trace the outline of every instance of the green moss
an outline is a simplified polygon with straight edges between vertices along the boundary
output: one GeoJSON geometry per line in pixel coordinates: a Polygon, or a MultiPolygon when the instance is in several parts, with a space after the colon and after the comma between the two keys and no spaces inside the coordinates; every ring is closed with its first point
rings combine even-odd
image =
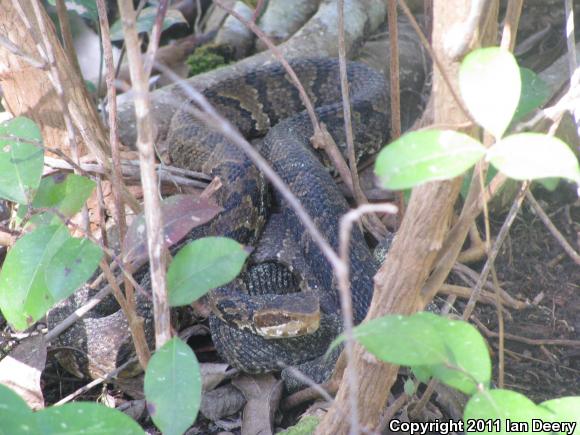
{"type": "Polygon", "coordinates": [[[233,51],[231,47],[209,44],[204,46],[197,48],[192,55],[190,55],[186,61],[189,67],[189,75],[191,76],[206,72],[228,64],[232,59],[233,51]]]}

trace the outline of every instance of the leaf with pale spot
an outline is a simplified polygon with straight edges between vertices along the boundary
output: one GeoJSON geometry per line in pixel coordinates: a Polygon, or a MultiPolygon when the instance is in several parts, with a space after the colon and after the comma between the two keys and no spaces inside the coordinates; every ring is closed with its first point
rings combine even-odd
{"type": "Polygon", "coordinates": [[[48,289],[54,301],[59,301],[71,295],[74,291],[88,280],[94,273],[103,255],[101,249],[90,240],[82,238],[69,238],[59,249],[59,251],[53,256],[45,270],[45,278],[48,289]]]}
{"type": "Polygon", "coordinates": [[[195,421],[201,402],[201,390],[202,382],[200,368],[194,353],[189,346],[178,338],[172,338],[153,354],[148,364],[144,380],[144,390],[150,416],[158,428],[166,435],[180,435],[195,421]]]}
{"type": "Polygon", "coordinates": [[[21,204],[26,204],[31,200],[40,182],[44,159],[42,144],[42,137],[39,129],[33,121],[24,117],[18,117],[0,124],[0,197],[21,204]]]}
{"type": "Polygon", "coordinates": [[[60,225],[42,226],[25,235],[17,241],[7,255],[0,273],[0,309],[12,327],[18,330],[23,330],[39,319],[56,303],[49,291],[46,283],[45,274],[46,268],[53,257],[63,244],[71,238],[67,228],[61,224],[60,225]]]}

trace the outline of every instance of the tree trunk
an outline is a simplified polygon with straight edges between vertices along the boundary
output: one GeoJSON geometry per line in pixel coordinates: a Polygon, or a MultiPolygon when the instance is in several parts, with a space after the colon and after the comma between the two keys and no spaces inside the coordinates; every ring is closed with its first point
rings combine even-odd
{"type": "MultiPolygon", "coordinates": [[[[460,191],[461,177],[450,181],[430,183],[414,189],[409,204],[404,220],[386,260],[375,277],[375,294],[366,319],[370,319],[393,313],[410,314],[422,308],[420,293],[445,239],[454,204],[460,191]]],[[[372,430],[377,427],[391,387],[396,379],[398,366],[381,363],[357,345],[355,351],[354,365],[358,374],[356,396],[358,405],[357,410],[361,426],[372,430]]],[[[458,95],[457,76],[459,63],[448,58],[443,49],[444,39],[453,25],[464,22],[469,10],[470,3],[462,0],[434,0],[434,18],[433,43],[436,55],[458,95]]],[[[441,71],[434,67],[433,102],[435,124],[455,125],[464,123],[468,120],[461,111],[443,80],[441,71]]],[[[350,411],[348,382],[344,375],[334,404],[318,426],[315,434],[348,434],[350,429],[349,417],[350,411]]]]}
{"type": "MultiPolygon", "coordinates": [[[[6,37],[23,52],[44,63],[46,59],[39,54],[38,45],[44,48],[45,41],[53,47],[56,65],[58,69],[65,95],[65,100],[80,116],[84,125],[83,129],[91,134],[98,145],[105,149],[107,142],[101,122],[84,84],[69,61],[59,41],[52,23],[45,11],[41,6],[42,19],[47,29],[47,35],[41,34],[30,0],[22,0],[18,2],[31,28],[27,26],[15,6],[15,2],[11,0],[0,0],[0,35],[6,37]]],[[[55,89],[50,79],[48,65],[43,69],[34,67],[20,56],[12,53],[0,44],[0,83],[4,95],[5,107],[15,116],[25,116],[31,118],[40,126],[45,145],[59,149],[71,157],[70,151],[67,147],[67,134],[63,116],[55,89]]],[[[79,140],[79,154],[83,155],[83,142],[79,140]]]]}

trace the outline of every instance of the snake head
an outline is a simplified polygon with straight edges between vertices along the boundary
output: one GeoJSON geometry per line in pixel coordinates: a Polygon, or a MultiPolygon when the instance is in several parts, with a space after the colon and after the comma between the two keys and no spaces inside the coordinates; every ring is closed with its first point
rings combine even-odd
{"type": "Polygon", "coordinates": [[[255,311],[253,315],[253,327],[256,333],[264,338],[273,339],[295,337],[311,334],[319,328],[320,324],[320,308],[318,298],[311,292],[302,292],[286,295],[273,295],[267,306],[255,311]]]}

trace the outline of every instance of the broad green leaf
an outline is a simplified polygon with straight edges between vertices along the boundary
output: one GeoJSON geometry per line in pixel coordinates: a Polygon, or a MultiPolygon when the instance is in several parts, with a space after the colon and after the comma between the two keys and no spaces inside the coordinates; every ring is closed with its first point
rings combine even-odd
{"type": "Polygon", "coordinates": [[[0,197],[22,204],[26,204],[31,200],[40,181],[44,159],[42,145],[42,137],[39,129],[34,122],[27,118],[19,117],[0,124],[0,197]]]}
{"type": "MultiPolygon", "coordinates": [[[[475,419],[490,420],[501,419],[501,432],[495,432],[484,431],[478,433],[499,433],[504,434],[518,432],[512,427],[511,431],[506,429],[507,419],[513,424],[528,423],[530,431],[524,433],[532,433],[531,428],[532,419],[540,419],[544,421],[553,421],[554,415],[545,409],[536,405],[525,396],[519,393],[507,390],[497,389],[480,392],[471,397],[466,406],[464,412],[464,421],[475,419]]],[[[537,433],[546,433],[544,432],[534,432],[537,433]]]]}
{"type": "MultiPolygon", "coordinates": [[[[354,338],[371,353],[381,360],[400,365],[415,366],[439,364],[446,360],[446,351],[444,343],[436,330],[421,312],[412,316],[390,315],[368,321],[354,328],[354,338]]],[[[345,340],[342,334],[335,342],[345,340]]]]}
{"type": "Polygon", "coordinates": [[[169,302],[171,306],[187,305],[200,297],[211,289],[226,284],[232,280],[239,274],[246,259],[249,254],[245,248],[234,240],[222,237],[205,237],[188,244],[179,251],[168,268],[167,279],[169,302]]]}
{"type": "MultiPolygon", "coordinates": [[[[552,412],[555,416],[554,420],[559,422],[576,424],[572,435],[580,435],[580,396],[575,397],[565,397],[546,401],[541,403],[539,406],[547,409],[552,412]]],[[[570,434],[569,430],[566,434],[570,434]]]]}
{"type": "Polygon", "coordinates": [[[475,394],[479,383],[488,389],[492,371],[491,362],[485,341],[477,329],[468,323],[463,321],[450,320],[430,313],[424,313],[440,335],[447,351],[446,360],[443,364],[431,366],[432,376],[449,385],[467,394],[475,394]]]}
{"type": "MultiPolygon", "coordinates": [[[[98,15],[97,2],[94,0],[65,0],[65,4],[68,11],[71,11],[76,13],[83,18],[87,19],[94,22],[98,22],[98,15]]],[[[48,0],[51,5],[56,6],[56,0],[48,0]]]]}
{"type": "Polygon", "coordinates": [[[554,177],[566,178],[580,184],[580,166],[574,153],[565,142],[557,138],[538,133],[522,133],[509,136],[493,145],[488,151],[487,158],[493,166],[503,173],[512,178],[519,180],[538,179],[554,177]]]}
{"type": "Polygon", "coordinates": [[[94,273],[103,255],[99,247],[90,240],[82,238],[69,238],[59,249],[49,262],[45,270],[45,278],[48,290],[55,302],[59,301],[71,295],[74,291],[88,280],[94,273]]]}
{"type": "Polygon", "coordinates": [[[82,206],[94,190],[95,182],[85,177],[74,174],[68,174],[66,175],[59,174],[42,178],[36,194],[32,203],[33,207],[40,208],[54,208],[67,217],[71,217],[81,210],[82,206]]]}
{"type": "Polygon", "coordinates": [[[89,403],[79,402],[66,404],[62,406],[55,406],[33,413],[25,402],[15,392],[0,384],[0,435],[31,435],[40,434],[47,435],[80,434],[116,435],[121,433],[131,435],[144,435],[145,433],[138,424],[124,413],[95,403],[89,403]]]}
{"type": "Polygon", "coordinates": [[[379,177],[382,187],[392,190],[400,190],[410,188],[429,181],[454,178],[468,169],[485,155],[485,149],[482,144],[468,135],[449,130],[428,130],[408,133],[384,148],[378,156],[375,165],[375,174],[379,177]]]}
{"type": "Polygon", "coordinates": [[[319,423],[319,418],[311,415],[301,418],[299,422],[295,425],[281,432],[278,432],[278,435],[310,435],[314,434],[315,430],[319,423]]]}
{"type": "Polygon", "coordinates": [[[64,243],[71,238],[67,228],[61,224],[45,227],[40,227],[19,239],[8,253],[0,273],[0,309],[12,327],[18,330],[26,329],[45,314],[47,310],[53,306],[55,301],[49,291],[45,279],[45,270],[51,259],[64,243]]]}
{"type": "Polygon", "coordinates": [[[202,378],[199,365],[195,356],[190,347],[178,338],[172,338],[154,353],[147,366],[144,381],[144,389],[148,410],[154,422],[164,435],[181,434],[194,422],[198,413],[201,401],[202,378]]]}
{"type": "MultiPolygon", "coordinates": [[[[137,19],[137,29],[138,33],[148,33],[152,30],[157,12],[157,7],[147,7],[142,10],[137,19]]],[[[162,30],[165,30],[176,24],[183,23],[188,24],[181,12],[176,9],[168,9],[163,22],[162,30]]],[[[122,24],[120,20],[118,20],[111,27],[111,40],[116,41],[123,40],[124,37],[122,28],[122,24]]]]}
{"type": "Polygon", "coordinates": [[[462,96],[470,112],[476,121],[498,139],[502,137],[513,117],[520,99],[521,81],[519,68],[515,59],[511,53],[498,47],[489,47],[476,50],[467,55],[461,65],[459,75],[459,84],[462,96]]]}
{"type": "Polygon", "coordinates": [[[511,123],[521,120],[534,110],[541,106],[548,99],[550,92],[546,83],[533,71],[529,69],[521,67],[520,69],[521,87],[521,93],[517,108],[511,123]]]}
{"type": "Polygon", "coordinates": [[[35,421],[34,416],[31,410],[23,399],[9,388],[0,384],[0,435],[10,435],[33,434],[40,433],[35,421]]]}
{"type": "Polygon", "coordinates": [[[54,406],[35,413],[37,424],[42,429],[41,434],[46,435],[83,434],[114,435],[122,434],[133,435],[145,435],[143,429],[132,419],[127,415],[117,410],[96,403],[82,402],[70,403],[60,406],[54,406]]]}

